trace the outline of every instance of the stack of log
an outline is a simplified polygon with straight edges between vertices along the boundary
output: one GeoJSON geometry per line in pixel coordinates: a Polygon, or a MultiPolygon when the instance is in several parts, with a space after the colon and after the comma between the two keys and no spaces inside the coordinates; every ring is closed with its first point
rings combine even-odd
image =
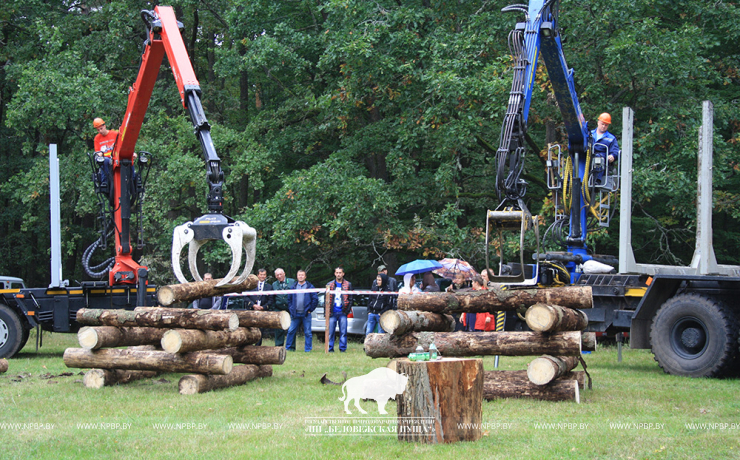
{"type": "MultiPolygon", "coordinates": [[[[63,355],[67,367],[90,368],[83,381],[87,387],[96,388],[153,377],[161,373],[192,373],[181,378],[179,382],[180,394],[201,393],[215,389],[240,385],[253,379],[272,376],[272,365],[282,365],[286,355],[283,347],[254,346],[261,340],[260,328],[288,329],[290,318],[288,312],[206,310],[154,307],[138,307],[133,310],[102,310],[82,309],[77,312],[77,321],[84,326],[78,333],[80,348],[68,348],[63,355]]],[[[189,285],[207,284],[214,285],[217,281],[205,281],[189,285]]],[[[256,284],[256,277],[250,276],[252,287],[256,284]]],[[[202,292],[207,295],[213,292],[206,289],[202,292]]]]}
{"type": "Polygon", "coordinates": [[[392,358],[405,357],[420,345],[426,350],[434,342],[442,357],[463,357],[487,355],[516,356],[540,356],[530,363],[526,371],[485,371],[483,395],[485,399],[520,397],[557,401],[568,400],[580,401],[580,389],[584,389],[585,379],[584,371],[575,371],[583,351],[594,351],[596,347],[595,333],[581,332],[588,326],[588,318],[580,309],[592,308],[591,288],[587,286],[571,286],[559,288],[537,289],[512,289],[496,288],[488,290],[451,293],[427,293],[399,296],[398,302],[399,310],[387,312],[381,316],[380,325],[388,334],[369,334],[364,342],[365,353],[372,358],[387,357],[392,358]],[[527,306],[525,319],[531,331],[474,332],[454,332],[455,321],[451,314],[511,311],[527,306]]]}

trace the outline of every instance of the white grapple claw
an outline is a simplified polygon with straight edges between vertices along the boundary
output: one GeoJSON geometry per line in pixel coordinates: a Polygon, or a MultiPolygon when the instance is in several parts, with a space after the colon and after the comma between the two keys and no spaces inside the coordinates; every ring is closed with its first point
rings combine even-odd
{"type": "Polygon", "coordinates": [[[232,257],[229,272],[215,286],[234,285],[243,283],[251,272],[253,267],[256,254],[256,231],[244,222],[231,220],[221,215],[212,214],[201,217],[194,222],[188,222],[175,228],[173,236],[172,263],[175,275],[181,283],[187,283],[188,281],[183,274],[180,265],[180,254],[186,243],[189,245],[188,254],[188,263],[191,274],[196,281],[202,280],[197,268],[197,255],[202,245],[209,240],[221,239],[230,246],[232,257]],[[246,257],[243,271],[237,278],[236,275],[241,264],[242,250],[246,257]]]}

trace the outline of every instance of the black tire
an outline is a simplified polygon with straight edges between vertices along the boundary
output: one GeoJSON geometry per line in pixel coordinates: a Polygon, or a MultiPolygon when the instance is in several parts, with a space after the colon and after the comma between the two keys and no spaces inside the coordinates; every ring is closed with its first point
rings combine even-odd
{"type": "Polygon", "coordinates": [[[17,314],[7,306],[0,304],[0,358],[12,358],[22,347],[24,328],[17,314]]]}
{"type": "Polygon", "coordinates": [[[735,370],[738,354],[738,332],[736,320],[732,312],[721,301],[696,294],[681,294],[670,299],[661,306],[653,320],[650,337],[652,350],[655,359],[667,374],[695,377],[719,377],[730,374],[735,370]]]}

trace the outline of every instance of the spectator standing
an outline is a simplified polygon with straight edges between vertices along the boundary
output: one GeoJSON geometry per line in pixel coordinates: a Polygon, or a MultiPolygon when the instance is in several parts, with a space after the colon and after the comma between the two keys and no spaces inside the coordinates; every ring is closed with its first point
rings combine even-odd
{"type": "MultiPolygon", "coordinates": [[[[272,285],[272,289],[276,291],[289,289],[297,281],[287,277],[283,268],[277,268],[274,272],[276,280],[272,285]]],[[[275,311],[289,311],[288,298],[288,294],[275,295],[274,306],[275,311]]],[[[286,335],[286,331],[279,329],[274,329],[275,339],[275,346],[284,346],[286,335]]]]}
{"type": "MultiPolygon", "coordinates": [[[[391,292],[398,292],[398,281],[392,276],[388,275],[388,271],[386,265],[380,265],[377,270],[379,274],[384,274],[388,276],[388,290],[391,292]]],[[[391,296],[392,302],[391,309],[397,309],[397,296],[391,296]]]]}
{"type": "Polygon", "coordinates": [[[424,273],[422,280],[422,284],[421,289],[422,292],[440,292],[440,290],[431,271],[424,273]]]}
{"type": "MultiPolygon", "coordinates": [[[[214,296],[194,300],[192,304],[192,308],[199,309],[212,309],[217,310],[221,309],[224,298],[221,296],[214,296]]],[[[213,280],[212,273],[205,273],[203,277],[203,281],[208,281],[213,280]]]]}
{"type": "Polygon", "coordinates": [[[339,345],[340,352],[345,352],[347,347],[347,316],[351,310],[351,295],[347,293],[352,290],[352,284],[344,278],[344,271],[342,266],[335,268],[335,280],[327,284],[327,288],[331,291],[328,294],[328,303],[330,310],[329,328],[330,332],[328,348],[328,352],[334,352],[335,329],[338,322],[340,334],[339,345]]]}
{"type": "MultiPolygon", "coordinates": [[[[315,292],[297,293],[287,295],[288,299],[288,310],[291,316],[291,323],[287,333],[286,348],[289,351],[295,351],[296,347],[295,343],[298,328],[302,325],[305,337],[304,352],[310,352],[312,347],[311,314],[318,304],[318,294],[315,292]]],[[[314,286],[306,280],[306,272],[300,269],[297,273],[297,281],[289,288],[295,290],[301,290],[314,289],[314,286]]]]}
{"type": "MultiPolygon", "coordinates": [[[[379,329],[380,334],[385,332],[380,325],[379,320],[381,315],[392,308],[393,303],[391,295],[370,295],[367,308],[368,314],[368,318],[365,329],[365,334],[374,333],[376,325],[379,329]]],[[[372,286],[371,291],[384,292],[389,292],[389,277],[384,274],[377,274],[376,281],[372,286]]]]}
{"type": "MultiPolygon", "coordinates": [[[[487,312],[482,313],[477,313],[474,325],[474,330],[479,332],[488,331],[495,331],[496,324],[495,315],[487,312]]],[[[478,275],[472,279],[473,290],[488,290],[485,281],[482,276],[478,275]]]]}
{"type": "Polygon", "coordinates": [[[422,292],[416,285],[416,274],[404,274],[404,286],[398,290],[399,294],[416,294],[422,292]]]}
{"type": "MultiPolygon", "coordinates": [[[[267,281],[267,270],[261,267],[258,271],[258,283],[256,288],[251,291],[257,293],[248,296],[248,305],[255,311],[268,311],[272,309],[272,302],[274,302],[274,296],[258,294],[261,292],[269,290],[268,287],[272,288],[267,281]]],[[[263,337],[269,335],[270,328],[259,328],[263,337]]],[[[256,345],[262,345],[262,337],[259,341],[256,345]]]]}

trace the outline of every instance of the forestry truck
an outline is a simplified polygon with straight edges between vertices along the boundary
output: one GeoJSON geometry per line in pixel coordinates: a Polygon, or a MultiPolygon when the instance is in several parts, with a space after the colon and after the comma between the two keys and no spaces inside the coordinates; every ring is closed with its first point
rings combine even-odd
{"type": "Polygon", "coordinates": [[[700,138],[696,249],[689,267],[660,266],[635,263],[631,242],[632,135],[633,113],[628,107],[624,109],[622,149],[618,162],[611,163],[606,156],[595,155],[596,140],[592,136],[578,101],[572,70],[567,67],[562,48],[558,14],[558,0],[531,0],[528,5],[512,5],[501,10],[523,13],[524,21],[518,23],[508,38],[515,64],[512,88],[496,155],[497,169],[495,186],[501,202],[497,209],[486,212],[486,255],[489,250],[489,237],[495,229],[501,239],[504,230],[517,230],[520,235],[519,263],[503,264],[503,250],[497,281],[512,286],[554,286],[568,284],[593,287],[594,309],[583,310],[589,317],[589,330],[612,334],[629,332],[631,348],[651,349],[660,367],[667,373],[694,377],[731,375],[740,369],[738,336],[740,267],[717,264],[712,245],[712,105],[706,101],[700,138]],[[548,147],[547,184],[555,201],[555,221],[545,234],[561,245],[563,251],[540,253],[537,215],[532,217],[524,202],[527,183],[522,177],[527,136],[527,120],[540,55],[547,70],[568,136],[567,154],[556,145],[548,147]],[[609,226],[614,195],[621,186],[619,257],[591,254],[586,237],[591,228],[609,226]],[[524,264],[524,234],[534,229],[537,247],[532,264],[524,264]],[[616,275],[612,266],[619,266],[616,275]]]}
{"type": "Polygon", "coordinates": [[[178,280],[187,282],[180,267],[180,251],[188,244],[188,263],[193,279],[201,281],[196,264],[198,249],[208,240],[224,240],[232,250],[232,260],[230,270],[217,285],[241,284],[250,273],[254,262],[256,231],[243,222],[235,221],[223,214],[223,173],[210,134],[210,126],[205,116],[200,97],[201,91],[180,33],[181,26],[170,6],[156,6],[153,11],[143,10],[141,14],[147,37],[136,82],[129,90],[127,109],[110,160],[100,156],[91,156],[94,186],[100,203],[102,225],[99,238],[83,254],[83,266],[89,277],[105,281],[82,281],[78,287],[70,287],[61,277],[59,222],[59,184],[55,145],[50,147],[50,162],[52,249],[52,284],[47,288],[10,287],[0,290],[0,358],[14,356],[27,342],[31,328],[37,328],[37,349],[41,342],[40,329],[56,332],[74,332],[79,328],[75,313],[82,308],[106,308],[131,309],[137,306],[154,305],[155,287],[148,284],[148,269],[134,261],[131,218],[141,215],[141,201],[144,195],[146,174],[141,174],[150,167],[151,153],[139,152],[137,165],[139,174],[134,170],[135,146],[163,58],[166,53],[173,72],[183,106],[188,112],[201,145],[206,166],[208,186],[207,202],[208,214],[174,228],[172,258],[173,269],[178,280]],[[114,243],[114,256],[96,265],[90,265],[95,250],[104,248],[112,235],[114,243]],[[246,255],[242,273],[236,277],[242,261],[242,250],[246,255]]]}

